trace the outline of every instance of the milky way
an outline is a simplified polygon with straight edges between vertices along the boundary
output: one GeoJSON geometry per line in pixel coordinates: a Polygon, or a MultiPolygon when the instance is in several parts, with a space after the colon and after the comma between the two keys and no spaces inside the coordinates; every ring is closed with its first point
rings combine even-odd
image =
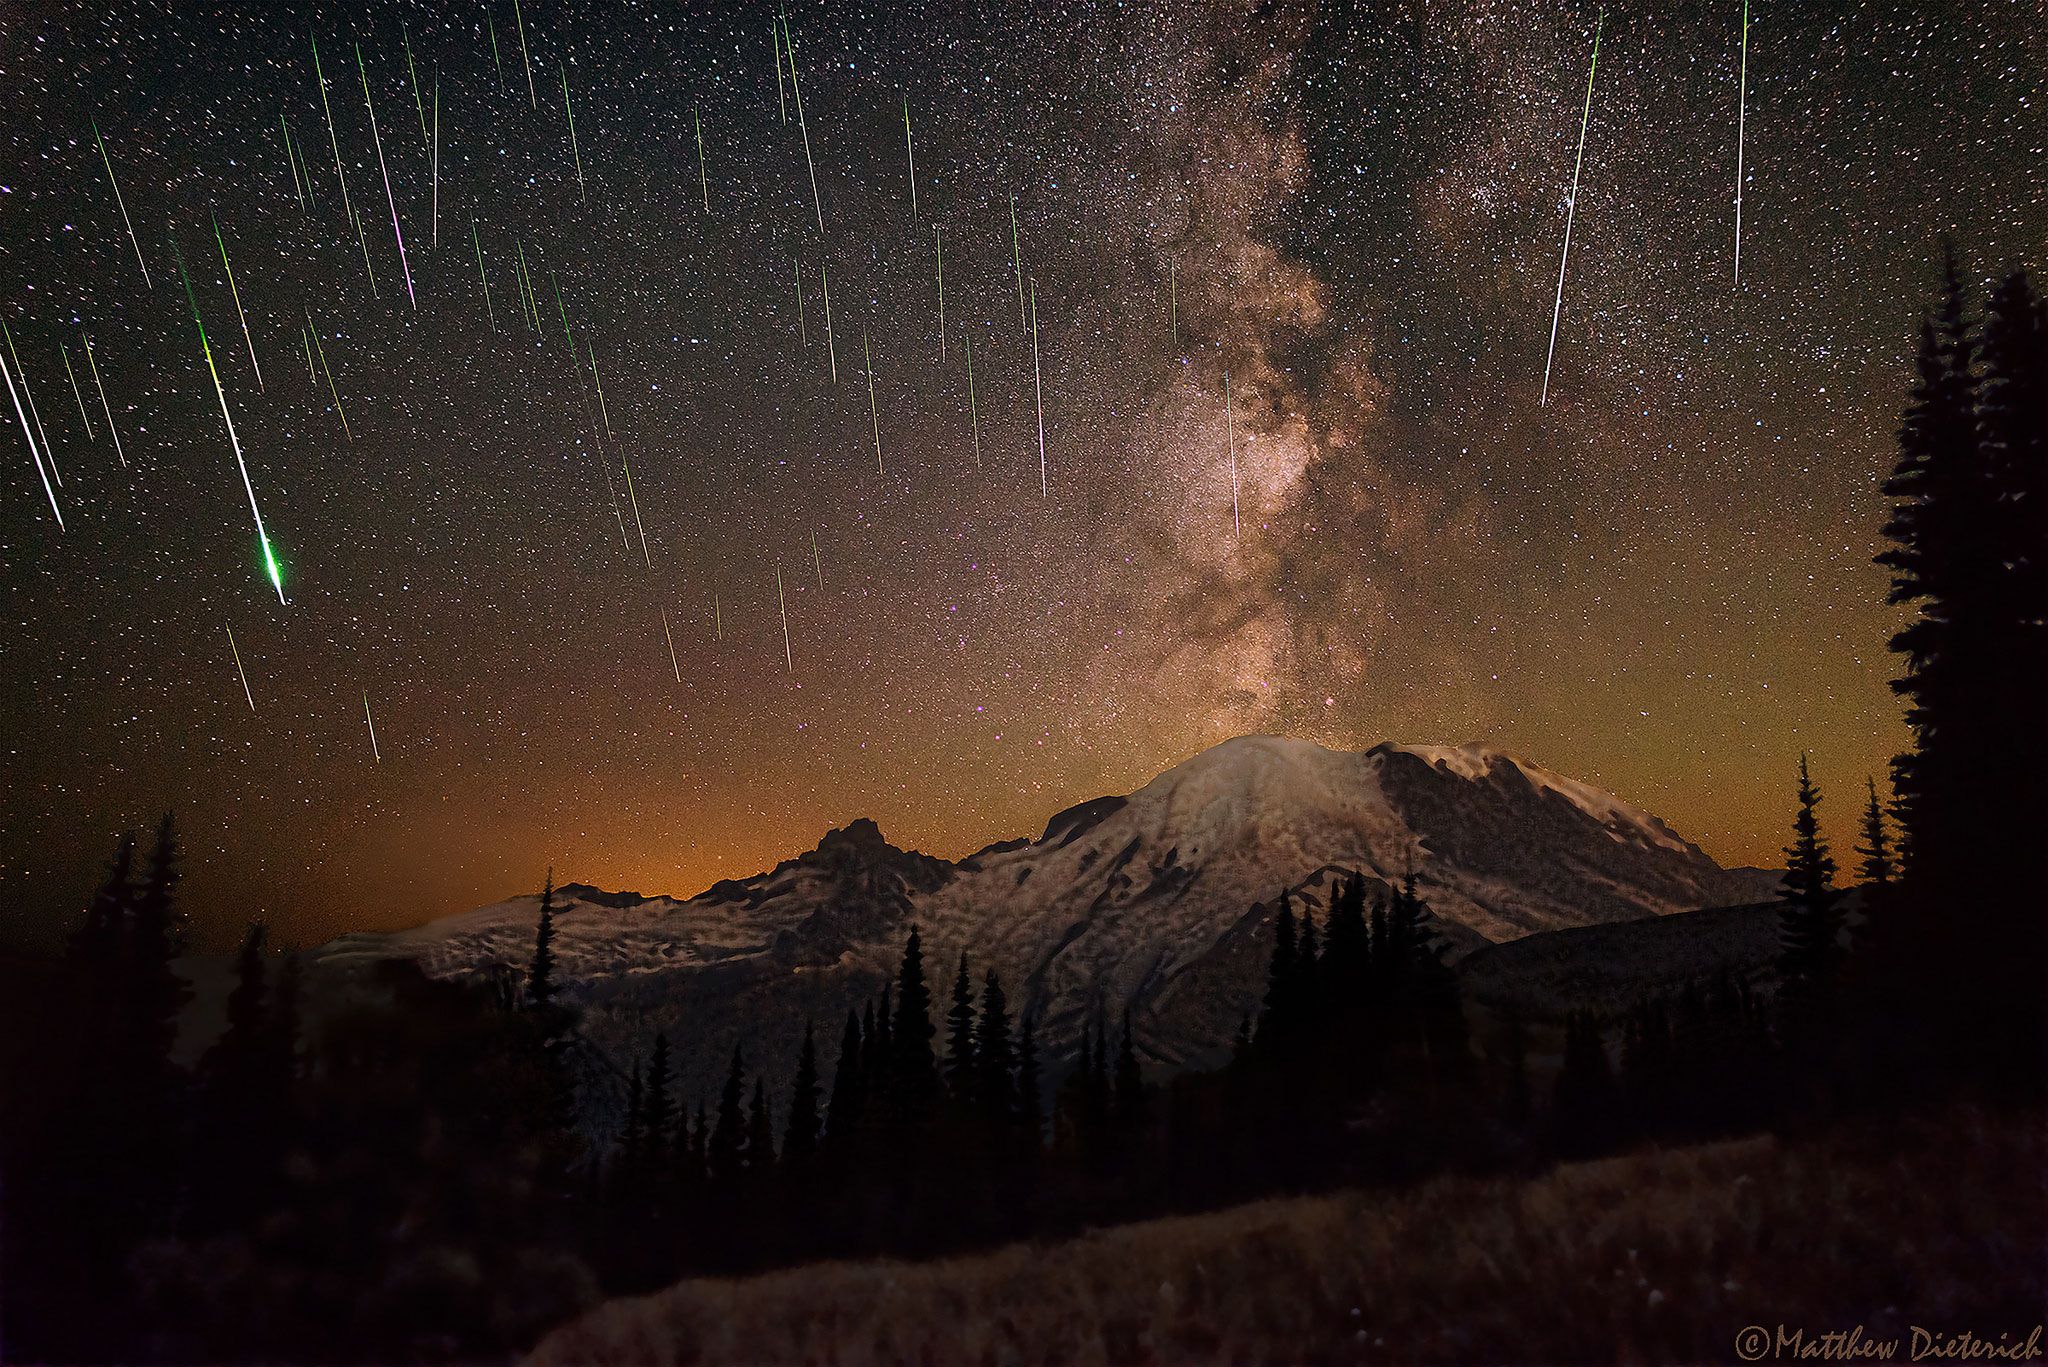
{"type": "Polygon", "coordinates": [[[1944,233],[1984,272],[2040,257],[2048,235],[2047,27],[2012,4],[1751,6],[1740,287],[1731,280],[1741,4],[1607,10],[1547,407],[1538,404],[1596,11],[1580,4],[849,6],[770,8],[471,2],[323,12],[286,5],[14,5],[0,31],[0,303],[63,483],[60,533],[23,432],[7,429],[0,506],[6,790],[0,798],[0,934],[43,937],[77,906],[116,830],[178,811],[203,941],[264,913],[288,940],[411,921],[561,877],[678,894],[765,866],[862,814],[900,842],[955,856],[1243,731],[1276,730],[1333,744],[1486,739],[1648,805],[1728,863],[1772,859],[1800,751],[1839,801],[1899,743],[1880,576],[1868,564],[1910,344],[1944,233]],[[185,259],[289,601],[278,602],[175,268],[185,259]]]}

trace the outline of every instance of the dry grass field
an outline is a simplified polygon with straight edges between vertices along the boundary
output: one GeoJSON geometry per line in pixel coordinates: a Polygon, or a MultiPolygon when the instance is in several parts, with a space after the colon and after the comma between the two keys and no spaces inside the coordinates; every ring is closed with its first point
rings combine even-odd
{"type": "Polygon", "coordinates": [[[934,1264],[879,1262],[818,1265],[740,1280],[690,1280],[648,1297],[607,1303],[543,1341],[535,1363],[679,1363],[1011,1364],[1232,1362],[1560,1363],[1737,1361],[1736,1335],[1750,1324],[1817,1335],[1862,1327],[1866,1341],[1898,1337],[1906,1354],[1912,1326],[2025,1338],[2048,1305],[2044,1276],[2044,1140],[2041,1114],[1964,1110],[1891,1122],[1865,1121],[1790,1139],[1754,1138],[1568,1165],[1532,1178],[1447,1179],[1406,1190],[1341,1192],[1101,1230],[1063,1243],[1014,1246],[934,1264]]]}

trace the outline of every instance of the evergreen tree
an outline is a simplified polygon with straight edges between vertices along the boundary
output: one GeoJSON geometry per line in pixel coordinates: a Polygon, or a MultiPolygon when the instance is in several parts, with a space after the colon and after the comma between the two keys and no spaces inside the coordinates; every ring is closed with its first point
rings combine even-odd
{"type": "Polygon", "coordinates": [[[620,1135],[617,1174],[621,1187],[629,1191],[637,1187],[644,1172],[647,1155],[645,1116],[645,1084],[643,1066],[635,1059],[629,1078],[626,1114],[620,1135]]]}
{"type": "Polygon", "coordinates": [[[1296,1005],[1295,990],[1297,979],[1297,932],[1290,894],[1283,887],[1274,918],[1274,938],[1267,983],[1257,1038],[1260,1045],[1269,1050],[1281,1049],[1291,1035],[1296,1005]]]}
{"type": "Polygon", "coordinates": [[[849,1008],[835,1065],[825,1127],[827,1139],[836,1144],[849,1140],[859,1124],[863,1088],[862,1033],[859,1017],[849,1008]]]}
{"type": "Polygon", "coordinates": [[[1834,969],[1841,921],[1838,892],[1833,888],[1834,862],[1820,833],[1817,812],[1820,794],[1810,777],[1806,755],[1800,757],[1798,800],[1793,843],[1784,848],[1788,863],[1780,891],[1780,968],[1789,989],[1806,990],[1824,981],[1834,969]]]}
{"type": "Polygon", "coordinates": [[[976,1080],[973,1086],[974,1099],[993,1135],[1005,1134],[1014,1127],[1017,1109],[1016,1083],[1011,1075],[1014,1062],[1007,1005],[998,974],[991,968],[985,974],[974,1050],[976,1080]]]}
{"type": "Polygon", "coordinates": [[[1305,905],[1298,923],[1296,942],[1296,976],[1295,991],[1300,1011],[1306,1016],[1313,1014],[1319,1005],[1321,995],[1317,989],[1321,971],[1319,936],[1312,911],[1305,905]]]}
{"type": "Polygon", "coordinates": [[[890,1033],[890,1053],[893,1064],[893,1095],[898,1120],[912,1123],[926,1115],[940,1087],[932,1045],[934,1032],[930,1011],[931,1001],[924,973],[921,934],[914,926],[907,939],[899,971],[894,1019],[890,1033]]]}
{"type": "Polygon", "coordinates": [[[967,955],[964,949],[960,955],[948,1016],[948,1033],[945,1064],[946,1083],[956,1101],[966,1102],[972,1093],[975,1069],[974,1050],[974,1007],[967,955]]]}
{"type": "Polygon", "coordinates": [[[1862,820],[1861,841],[1854,848],[1861,858],[1858,871],[1861,883],[1874,887],[1884,887],[1891,883],[1893,876],[1893,860],[1890,834],[1875,786],[1874,778],[1866,778],[1868,801],[1862,820]]]}
{"type": "Polygon", "coordinates": [[[735,1045],[727,1078],[722,1089],[715,1122],[708,1141],[707,1154],[707,1170],[713,1180],[730,1181],[742,1171],[746,1156],[747,1124],[743,1109],[745,1071],[742,1048],[735,1045]]]}
{"type": "Polygon", "coordinates": [[[544,1007],[551,1003],[556,990],[553,978],[555,959],[552,946],[554,939],[552,866],[549,866],[539,908],[538,924],[527,984],[527,997],[537,1007],[544,1007]]]}
{"type": "Polygon", "coordinates": [[[774,1143],[772,1111],[763,1080],[757,1076],[748,1122],[744,1162],[750,1173],[765,1174],[773,1169],[776,1157],[774,1143]]]}
{"type": "Polygon", "coordinates": [[[645,1084],[643,1107],[644,1143],[649,1154],[664,1152],[672,1142],[671,1125],[672,1116],[670,1048],[665,1032],[657,1032],[645,1084]]]}
{"type": "Polygon", "coordinates": [[[134,869],[135,835],[130,831],[119,838],[115,855],[104,880],[88,904],[85,923],[68,941],[68,957],[74,965],[106,971],[113,969],[120,960],[135,899],[134,869]]]}
{"type": "Polygon", "coordinates": [[[1352,874],[1334,893],[1323,947],[1321,976],[1327,998],[1335,1007],[1344,1008],[1355,1004],[1362,993],[1370,956],[1369,930],[1366,919],[1364,881],[1362,875],[1352,874]]]}
{"type": "Polygon", "coordinates": [[[814,1157],[818,1145],[820,1122],[818,1113],[819,1083],[814,1035],[811,1023],[807,1020],[791,1091],[791,1098],[783,1142],[783,1157],[785,1164],[792,1168],[802,1168],[814,1157]]]}
{"type": "Polygon", "coordinates": [[[163,1090],[171,1085],[171,1052],[177,1031],[177,1019],[191,992],[171,965],[184,949],[183,925],[175,904],[175,889],[180,876],[180,852],[172,816],[166,812],[158,826],[155,842],[134,901],[124,955],[126,1008],[133,1025],[127,1066],[134,1069],[133,1083],[157,1091],[156,1104],[167,1104],[168,1098],[163,1090]]]}

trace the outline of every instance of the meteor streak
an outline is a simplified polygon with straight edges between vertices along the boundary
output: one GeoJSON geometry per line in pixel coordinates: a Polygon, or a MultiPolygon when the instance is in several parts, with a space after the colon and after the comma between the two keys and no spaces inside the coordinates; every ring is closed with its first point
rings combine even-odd
{"type": "MultiPolygon", "coordinates": [[[[346,216],[357,229],[359,241],[363,248],[366,269],[370,268],[366,243],[363,239],[359,219],[352,207],[338,147],[338,141],[325,86],[324,73],[317,45],[317,38],[309,34],[316,70],[316,85],[319,92],[326,124],[330,135],[330,143],[346,216]]],[[[375,292],[374,273],[373,268],[370,273],[374,298],[375,292]]]]}
{"type": "Polygon", "coordinates": [[[700,170],[700,190],[704,211],[709,213],[708,190],[708,179],[706,169],[700,110],[693,106],[693,119],[695,130],[695,140],[700,170]]]}
{"type": "Polygon", "coordinates": [[[521,48],[522,59],[529,88],[530,106],[537,111],[537,94],[535,93],[529,52],[520,7],[518,0],[513,0],[515,17],[521,48]]]}
{"type": "Polygon", "coordinates": [[[439,102],[439,82],[437,69],[433,89],[433,112],[432,195],[431,240],[434,247],[438,248],[438,174],[439,152],[438,116],[439,102]]]}
{"type": "Polygon", "coordinates": [[[863,349],[871,411],[871,425],[877,459],[878,474],[884,473],[876,403],[874,374],[866,324],[863,323],[863,349]]]}
{"type": "Polygon", "coordinates": [[[102,382],[96,366],[96,359],[89,336],[82,333],[83,343],[89,366],[103,409],[103,414],[109,431],[113,438],[121,465],[126,468],[128,464],[125,459],[102,382]]]}
{"type": "Polygon", "coordinates": [[[781,572],[779,564],[776,571],[778,594],[778,601],[785,644],[786,666],[793,674],[793,655],[781,572]]]}
{"type": "Polygon", "coordinates": [[[601,417],[608,436],[614,436],[609,420],[594,351],[594,345],[587,344],[586,349],[588,356],[601,417]]]}
{"type": "Polygon", "coordinates": [[[358,43],[355,48],[361,82],[375,145],[393,224],[394,231],[411,307],[416,308],[416,297],[414,293],[405,246],[386,167],[374,115],[374,108],[367,82],[366,71],[358,43]]]}
{"type": "Polygon", "coordinates": [[[282,589],[281,572],[268,539],[241,447],[234,428],[223,388],[189,278],[174,240],[173,251],[198,330],[203,352],[216,392],[249,501],[267,572],[282,606],[286,601],[282,589]]]}
{"type": "Polygon", "coordinates": [[[7,367],[4,357],[0,357],[0,378],[4,378],[11,399],[31,453],[32,459],[42,483],[60,531],[64,531],[64,524],[52,485],[29,425],[27,416],[16,393],[11,371],[7,367]]]}
{"type": "Polygon", "coordinates": [[[943,253],[939,226],[934,224],[935,274],[938,317],[938,326],[942,365],[946,355],[946,340],[944,316],[943,269],[943,253]]]}
{"type": "Polygon", "coordinates": [[[975,465],[978,471],[981,466],[981,454],[978,429],[978,412],[973,378],[971,334],[966,338],[966,356],[969,403],[975,465]]]}
{"type": "Polygon", "coordinates": [[[293,179],[295,198],[303,211],[305,207],[304,191],[300,176],[296,158],[293,152],[289,129],[285,117],[281,112],[280,117],[281,134],[287,154],[288,168],[293,179]]]}
{"type": "Polygon", "coordinates": [[[421,98],[415,63],[409,41],[409,29],[402,24],[402,39],[411,87],[415,102],[424,143],[429,137],[426,113],[421,98]]]}
{"type": "Polygon", "coordinates": [[[785,16],[782,21],[785,47],[788,53],[790,81],[795,98],[810,182],[814,198],[814,209],[819,233],[823,237],[822,205],[818,188],[799,82],[794,61],[794,42],[785,16]]]}
{"type": "Polygon", "coordinates": [[[260,393],[264,391],[264,384],[254,348],[253,341],[241,303],[238,290],[216,217],[210,212],[210,219],[214,228],[224,268],[245,340],[260,393]]]}
{"type": "Polygon", "coordinates": [[[771,15],[771,38],[774,54],[781,122],[785,125],[788,120],[787,89],[784,77],[780,30],[776,21],[771,15]]]}
{"type": "Polygon", "coordinates": [[[243,664],[239,656],[239,652],[233,637],[231,626],[224,624],[229,645],[240,680],[245,692],[245,697],[252,714],[256,711],[253,697],[243,664]]]}
{"type": "Polygon", "coordinates": [[[918,202],[910,117],[907,94],[903,98],[903,115],[906,143],[906,157],[914,222],[919,216],[918,202]]]}
{"type": "Polygon", "coordinates": [[[1034,368],[1034,385],[1037,414],[1037,430],[1041,472],[1041,492],[1043,497],[1048,492],[1046,454],[1045,449],[1042,392],[1035,300],[1035,279],[1030,285],[1030,321],[1032,340],[1034,368]]]}
{"type": "Polygon", "coordinates": [[[822,572],[822,564],[814,528],[810,533],[810,539],[813,552],[814,564],[818,588],[822,593],[824,586],[822,572]]]}
{"type": "Polygon", "coordinates": [[[97,441],[86,409],[83,403],[82,394],[75,377],[75,373],[69,361],[68,347],[60,344],[60,348],[67,374],[67,378],[74,391],[74,395],[89,441],[97,441]]]}
{"type": "Polygon", "coordinates": [[[824,305],[826,338],[828,345],[828,357],[832,382],[836,385],[836,353],[831,322],[831,315],[829,291],[829,279],[825,267],[821,262],[821,289],[824,305]]]}
{"type": "Polygon", "coordinates": [[[1171,344],[1174,351],[1178,353],[1177,306],[1177,263],[1169,261],[1169,311],[1171,344]]]}
{"type": "Polygon", "coordinates": [[[95,118],[91,122],[98,148],[108,175],[109,181],[138,259],[147,288],[153,288],[141,250],[119,189],[103,137],[97,127],[95,118]]]}
{"type": "Polygon", "coordinates": [[[801,345],[807,350],[808,340],[802,291],[803,283],[800,261],[793,257],[792,262],[801,345]]]}
{"type": "Polygon", "coordinates": [[[1596,32],[1589,69],[1578,149],[1575,160],[1572,190],[1567,202],[1567,220],[1560,262],[1560,269],[1543,384],[1539,405],[1547,405],[1547,395],[1559,323],[1563,290],[1590,114],[1590,101],[1592,96],[1604,16],[1603,10],[1596,21],[1596,32]]]}
{"type": "Polygon", "coordinates": [[[638,533],[643,554],[643,561],[646,568],[651,570],[651,560],[640,512],[637,505],[637,497],[630,467],[630,460],[622,454],[622,465],[629,496],[629,502],[634,515],[636,532],[638,533]]]}
{"type": "Polygon", "coordinates": [[[1744,141],[1746,114],[1746,65],[1749,24],[1749,0],[1744,0],[1743,6],[1739,84],[1737,160],[1734,197],[1734,236],[1733,269],[1734,283],[1739,286],[1740,270],[1740,243],[1743,196],[1744,141]]]}
{"type": "Polygon", "coordinates": [[[473,218],[472,231],[480,279],[487,308],[487,315],[492,326],[495,331],[495,316],[488,284],[476,221],[473,218]]]}
{"type": "Polygon", "coordinates": [[[559,69],[564,99],[564,103],[579,189],[579,201],[585,201],[584,175],[580,162],[580,150],[578,145],[566,74],[566,65],[559,69]]]}
{"type": "Polygon", "coordinates": [[[26,368],[21,361],[12,339],[11,331],[0,322],[0,336],[4,336],[6,346],[19,379],[19,384],[43,452],[58,486],[62,487],[63,481],[55,460],[54,453],[27,379],[26,368]]]}
{"type": "Polygon", "coordinates": [[[1009,201],[1013,246],[1013,260],[1016,276],[1020,313],[1020,327],[1024,325],[1026,308],[1024,277],[1021,268],[1021,242],[1016,212],[1015,196],[1011,195],[1009,201]]]}
{"type": "Polygon", "coordinates": [[[660,610],[666,639],[676,680],[678,684],[682,682],[679,662],[674,645],[672,633],[666,612],[665,605],[660,610]]]}
{"type": "Polygon", "coordinates": [[[379,749],[368,697],[366,689],[363,693],[363,701],[369,737],[373,752],[373,760],[381,765],[381,753],[379,749]]]}
{"type": "Polygon", "coordinates": [[[307,315],[307,331],[317,355],[321,369],[325,377],[338,416],[344,428],[345,439],[352,442],[352,432],[348,425],[343,407],[330,369],[324,355],[324,347],[308,310],[307,315]]]}

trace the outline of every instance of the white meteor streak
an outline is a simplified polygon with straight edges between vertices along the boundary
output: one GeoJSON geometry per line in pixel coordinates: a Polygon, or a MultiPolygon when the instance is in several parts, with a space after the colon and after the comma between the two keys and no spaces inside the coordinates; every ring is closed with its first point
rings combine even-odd
{"type": "Polygon", "coordinates": [[[374,109],[359,44],[355,49],[359,67],[359,73],[376,150],[387,198],[410,305],[416,309],[416,302],[408,260],[386,166],[381,148],[381,142],[374,116],[374,109]]]}
{"type": "Polygon", "coordinates": [[[822,572],[822,563],[815,533],[812,529],[810,536],[818,587],[821,593],[824,587],[822,572]]]}
{"type": "Polygon", "coordinates": [[[793,655],[781,572],[778,565],[776,573],[778,593],[778,601],[785,644],[786,665],[793,674],[793,655]]]}
{"type": "Polygon", "coordinates": [[[4,378],[11,399],[30,449],[33,460],[61,532],[65,527],[50,479],[39,452],[25,412],[16,393],[13,379],[4,357],[0,357],[0,378],[4,378]]]}
{"type": "Polygon", "coordinates": [[[141,249],[119,189],[104,141],[94,118],[91,122],[97,143],[112,189],[138,259],[147,288],[153,287],[141,249]]]}
{"type": "Polygon", "coordinates": [[[96,365],[96,359],[89,336],[82,333],[83,343],[89,366],[101,403],[106,424],[115,444],[118,458],[124,469],[127,465],[101,378],[96,365]]]}
{"type": "Polygon", "coordinates": [[[1035,303],[1035,279],[1030,284],[1029,306],[1034,368],[1034,386],[1037,415],[1037,430],[1041,475],[1041,493],[1043,497],[1048,491],[1047,466],[1044,433],[1043,410],[1038,337],[1035,303]]]}
{"type": "Polygon", "coordinates": [[[381,765],[381,754],[378,744],[368,697],[366,689],[363,693],[363,701],[369,737],[373,752],[373,760],[381,765]]]}
{"type": "Polygon", "coordinates": [[[674,645],[672,633],[664,605],[661,609],[662,622],[676,680],[678,684],[682,682],[679,662],[674,645]]]}
{"type": "Polygon", "coordinates": [[[68,346],[59,345],[67,373],[67,378],[74,391],[74,395],[89,441],[97,441],[86,409],[83,403],[82,394],[75,377],[75,372],[69,361],[68,346]]]}
{"type": "Polygon", "coordinates": [[[237,311],[239,323],[243,332],[260,393],[264,391],[264,385],[246,316],[239,298],[239,293],[217,219],[210,211],[210,219],[214,228],[226,276],[237,311]]]}
{"type": "Polygon", "coordinates": [[[1746,115],[1746,66],[1749,24],[1749,2],[1744,0],[1743,6],[1738,106],[1738,133],[1734,204],[1734,236],[1733,269],[1734,283],[1739,286],[1740,272],[1740,245],[1743,197],[1744,146],[1746,115]]]}
{"type": "Polygon", "coordinates": [[[15,347],[10,330],[0,322],[0,336],[4,336],[6,346],[18,376],[22,396],[25,401],[45,458],[48,462],[50,471],[59,487],[63,486],[62,476],[55,460],[54,452],[29,385],[25,366],[22,362],[15,347]]]}
{"type": "Polygon", "coordinates": [[[863,328],[863,349],[871,411],[871,426],[877,463],[878,474],[883,473],[883,461],[879,432],[878,415],[876,403],[875,380],[868,334],[865,322],[863,328]]]}
{"type": "Polygon", "coordinates": [[[244,689],[248,705],[253,714],[256,710],[250,686],[232,634],[231,626],[224,625],[227,637],[241,683],[244,689]]]}
{"type": "Polygon", "coordinates": [[[823,237],[822,204],[819,194],[799,81],[797,77],[794,54],[794,42],[785,17],[783,21],[784,46],[788,54],[790,80],[796,102],[799,122],[814,201],[814,207],[819,233],[823,237]]]}
{"type": "Polygon", "coordinates": [[[1596,21],[1596,34],[1591,57],[1571,192],[1567,202],[1567,217],[1554,310],[1540,405],[1547,405],[1547,395],[1559,323],[1563,290],[1590,114],[1590,101],[1592,96],[1604,16],[1604,10],[1596,21]]]}

